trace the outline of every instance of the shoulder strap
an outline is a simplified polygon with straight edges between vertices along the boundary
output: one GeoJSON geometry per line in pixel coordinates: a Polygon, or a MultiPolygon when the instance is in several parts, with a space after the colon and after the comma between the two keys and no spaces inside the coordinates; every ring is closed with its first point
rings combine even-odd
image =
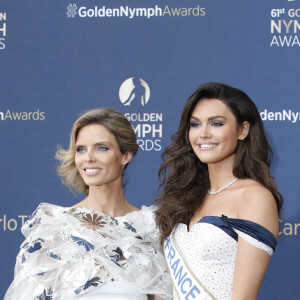
{"type": "Polygon", "coordinates": [[[248,220],[240,219],[229,218],[223,215],[222,215],[221,219],[223,220],[233,228],[248,235],[272,248],[274,252],[277,243],[276,239],[272,233],[264,227],[261,225],[254,222],[248,220]]]}

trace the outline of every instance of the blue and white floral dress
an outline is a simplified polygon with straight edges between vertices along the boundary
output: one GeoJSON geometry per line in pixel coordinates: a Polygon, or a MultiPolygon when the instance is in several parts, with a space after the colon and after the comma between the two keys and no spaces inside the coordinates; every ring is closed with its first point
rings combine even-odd
{"type": "Polygon", "coordinates": [[[64,207],[45,203],[41,203],[32,216],[22,227],[22,232],[26,238],[20,248],[15,267],[15,277],[5,296],[4,300],[61,300],[65,299],[96,300],[104,299],[125,300],[134,299],[138,300],[147,299],[147,294],[156,294],[165,297],[173,293],[171,284],[159,241],[159,231],[155,223],[153,207],[144,207],[139,211],[135,211],[121,217],[113,218],[100,212],[84,208],[64,207]]]}

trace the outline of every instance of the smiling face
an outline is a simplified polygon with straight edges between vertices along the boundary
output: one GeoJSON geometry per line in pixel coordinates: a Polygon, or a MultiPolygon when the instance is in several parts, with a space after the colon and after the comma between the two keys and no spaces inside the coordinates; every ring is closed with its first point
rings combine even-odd
{"type": "Polygon", "coordinates": [[[100,186],[112,184],[122,184],[122,175],[125,164],[129,162],[131,158],[130,153],[122,154],[120,151],[119,146],[113,134],[110,133],[104,126],[96,124],[92,124],[81,128],[77,136],[76,145],[75,164],[82,178],[87,186],[100,186]]]}
{"type": "Polygon", "coordinates": [[[235,151],[238,141],[243,139],[247,136],[249,128],[249,123],[245,122],[240,126],[238,127],[235,117],[226,105],[221,100],[215,99],[201,99],[196,105],[193,111],[190,119],[189,140],[192,147],[196,155],[203,163],[212,164],[223,162],[229,162],[233,165],[235,155],[235,151]]]}

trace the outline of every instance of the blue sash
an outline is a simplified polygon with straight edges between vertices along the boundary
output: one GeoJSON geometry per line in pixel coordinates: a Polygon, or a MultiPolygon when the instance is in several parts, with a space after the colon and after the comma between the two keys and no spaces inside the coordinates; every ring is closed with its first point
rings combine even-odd
{"type": "Polygon", "coordinates": [[[170,236],[165,240],[164,245],[164,250],[165,256],[170,274],[172,279],[174,289],[176,290],[179,299],[186,300],[190,300],[194,299],[201,300],[215,300],[205,289],[199,282],[194,275],[189,269],[183,258],[180,253],[172,237],[173,231],[170,236]]]}

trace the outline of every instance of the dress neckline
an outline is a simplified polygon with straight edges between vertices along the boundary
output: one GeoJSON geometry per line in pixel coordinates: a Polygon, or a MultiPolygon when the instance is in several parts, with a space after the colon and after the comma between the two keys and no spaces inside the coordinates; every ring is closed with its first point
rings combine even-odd
{"type": "Polygon", "coordinates": [[[224,217],[228,218],[228,217],[222,214],[221,216],[205,216],[201,217],[190,229],[190,221],[186,222],[185,224],[187,227],[187,231],[190,232],[193,228],[193,227],[199,223],[201,223],[202,220],[206,218],[220,218],[224,217]]]}
{"type": "Polygon", "coordinates": [[[71,210],[69,209],[76,210],[80,210],[103,215],[109,218],[115,219],[119,219],[124,218],[134,213],[138,213],[144,210],[145,210],[146,206],[141,206],[143,207],[139,210],[136,210],[129,212],[126,214],[122,216],[119,216],[113,217],[107,214],[102,212],[95,209],[88,208],[84,207],[66,206],[67,207],[59,205],[44,202],[40,204],[43,205],[55,207],[60,208],[66,210],[71,210]]]}
{"type": "Polygon", "coordinates": [[[276,240],[275,235],[274,237],[273,233],[263,226],[253,221],[245,219],[233,218],[227,217],[227,216],[223,214],[220,216],[205,216],[201,217],[190,229],[190,222],[185,223],[185,224],[187,227],[187,232],[190,232],[193,228],[196,225],[200,223],[204,223],[206,222],[202,222],[206,219],[220,219],[226,221],[230,223],[234,223],[235,222],[252,224],[261,228],[262,228],[270,233],[274,238],[276,240]]]}

